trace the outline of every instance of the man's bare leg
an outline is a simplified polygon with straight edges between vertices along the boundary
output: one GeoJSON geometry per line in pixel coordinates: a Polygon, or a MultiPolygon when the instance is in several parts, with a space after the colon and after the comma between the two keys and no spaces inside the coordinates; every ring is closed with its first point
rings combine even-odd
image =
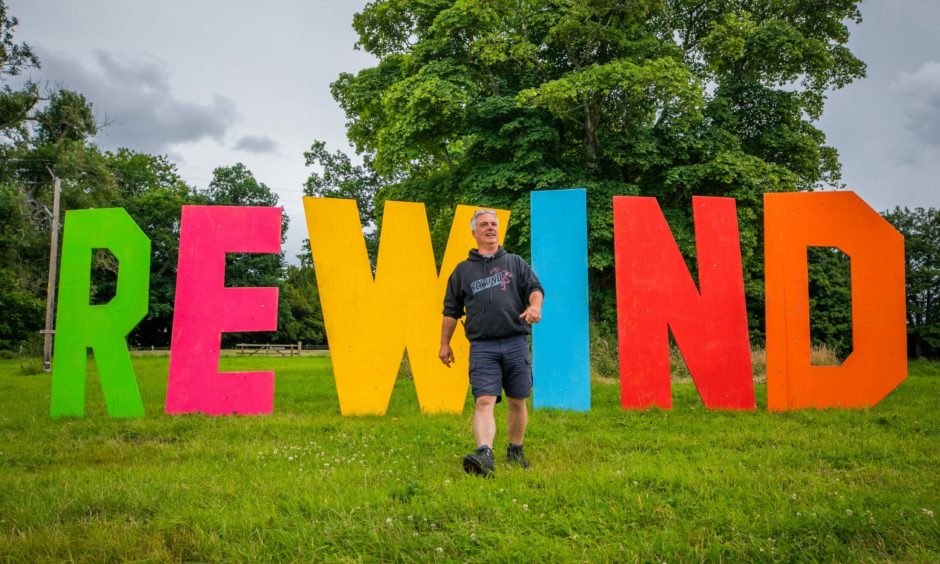
{"type": "Polygon", "coordinates": [[[496,403],[496,396],[481,396],[476,399],[473,417],[472,424],[477,446],[487,445],[492,448],[495,437],[496,429],[494,414],[494,407],[496,403]]]}
{"type": "Polygon", "coordinates": [[[513,398],[509,398],[508,428],[509,442],[516,445],[522,445],[528,417],[527,412],[526,399],[522,398],[513,398]]]}

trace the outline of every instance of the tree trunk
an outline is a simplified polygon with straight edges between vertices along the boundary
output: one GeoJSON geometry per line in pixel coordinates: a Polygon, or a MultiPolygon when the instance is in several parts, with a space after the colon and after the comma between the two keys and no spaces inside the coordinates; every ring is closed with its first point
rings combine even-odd
{"type": "Polygon", "coordinates": [[[586,164],[589,171],[593,171],[596,167],[598,143],[597,136],[597,128],[599,116],[599,105],[593,100],[589,100],[585,105],[584,130],[584,152],[586,164]]]}

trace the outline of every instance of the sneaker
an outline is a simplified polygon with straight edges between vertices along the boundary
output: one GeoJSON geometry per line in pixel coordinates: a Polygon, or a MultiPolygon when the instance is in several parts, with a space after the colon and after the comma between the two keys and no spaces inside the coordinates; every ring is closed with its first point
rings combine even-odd
{"type": "Polygon", "coordinates": [[[530,466],[524,456],[522,445],[516,445],[510,444],[507,448],[507,459],[508,463],[517,465],[527,470],[530,466]]]}
{"type": "Polygon", "coordinates": [[[493,474],[494,470],[494,455],[492,449],[486,445],[482,445],[472,453],[466,455],[463,460],[463,465],[465,472],[483,476],[488,476],[493,474]]]}

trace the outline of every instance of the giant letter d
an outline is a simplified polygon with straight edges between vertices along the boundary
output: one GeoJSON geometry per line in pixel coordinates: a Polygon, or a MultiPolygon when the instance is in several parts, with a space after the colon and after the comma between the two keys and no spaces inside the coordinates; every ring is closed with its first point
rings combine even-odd
{"type": "Polygon", "coordinates": [[[875,405],[907,377],[905,310],[904,237],[853,192],[818,192],[764,194],[768,410],[785,410],[808,407],[862,407],[875,405]],[[837,247],[851,258],[853,351],[841,366],[812,366],[811,357],[807,246],[837,247]]]}

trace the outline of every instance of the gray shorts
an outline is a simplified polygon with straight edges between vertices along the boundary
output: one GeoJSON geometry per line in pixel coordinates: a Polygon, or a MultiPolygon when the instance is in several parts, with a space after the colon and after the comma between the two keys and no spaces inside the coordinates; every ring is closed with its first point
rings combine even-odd
{"type": "Polygon", "coordinates": [[[472,341],[469,358],[470,371],[469,376],[474,398],[482,396],[496,396],[498,403],[501,399],[501,392],[504,388],[508,397],[515,398],[527,398],[531,392],[533,381],[528,341],[525,334],[501,339],[472,341]]]}

